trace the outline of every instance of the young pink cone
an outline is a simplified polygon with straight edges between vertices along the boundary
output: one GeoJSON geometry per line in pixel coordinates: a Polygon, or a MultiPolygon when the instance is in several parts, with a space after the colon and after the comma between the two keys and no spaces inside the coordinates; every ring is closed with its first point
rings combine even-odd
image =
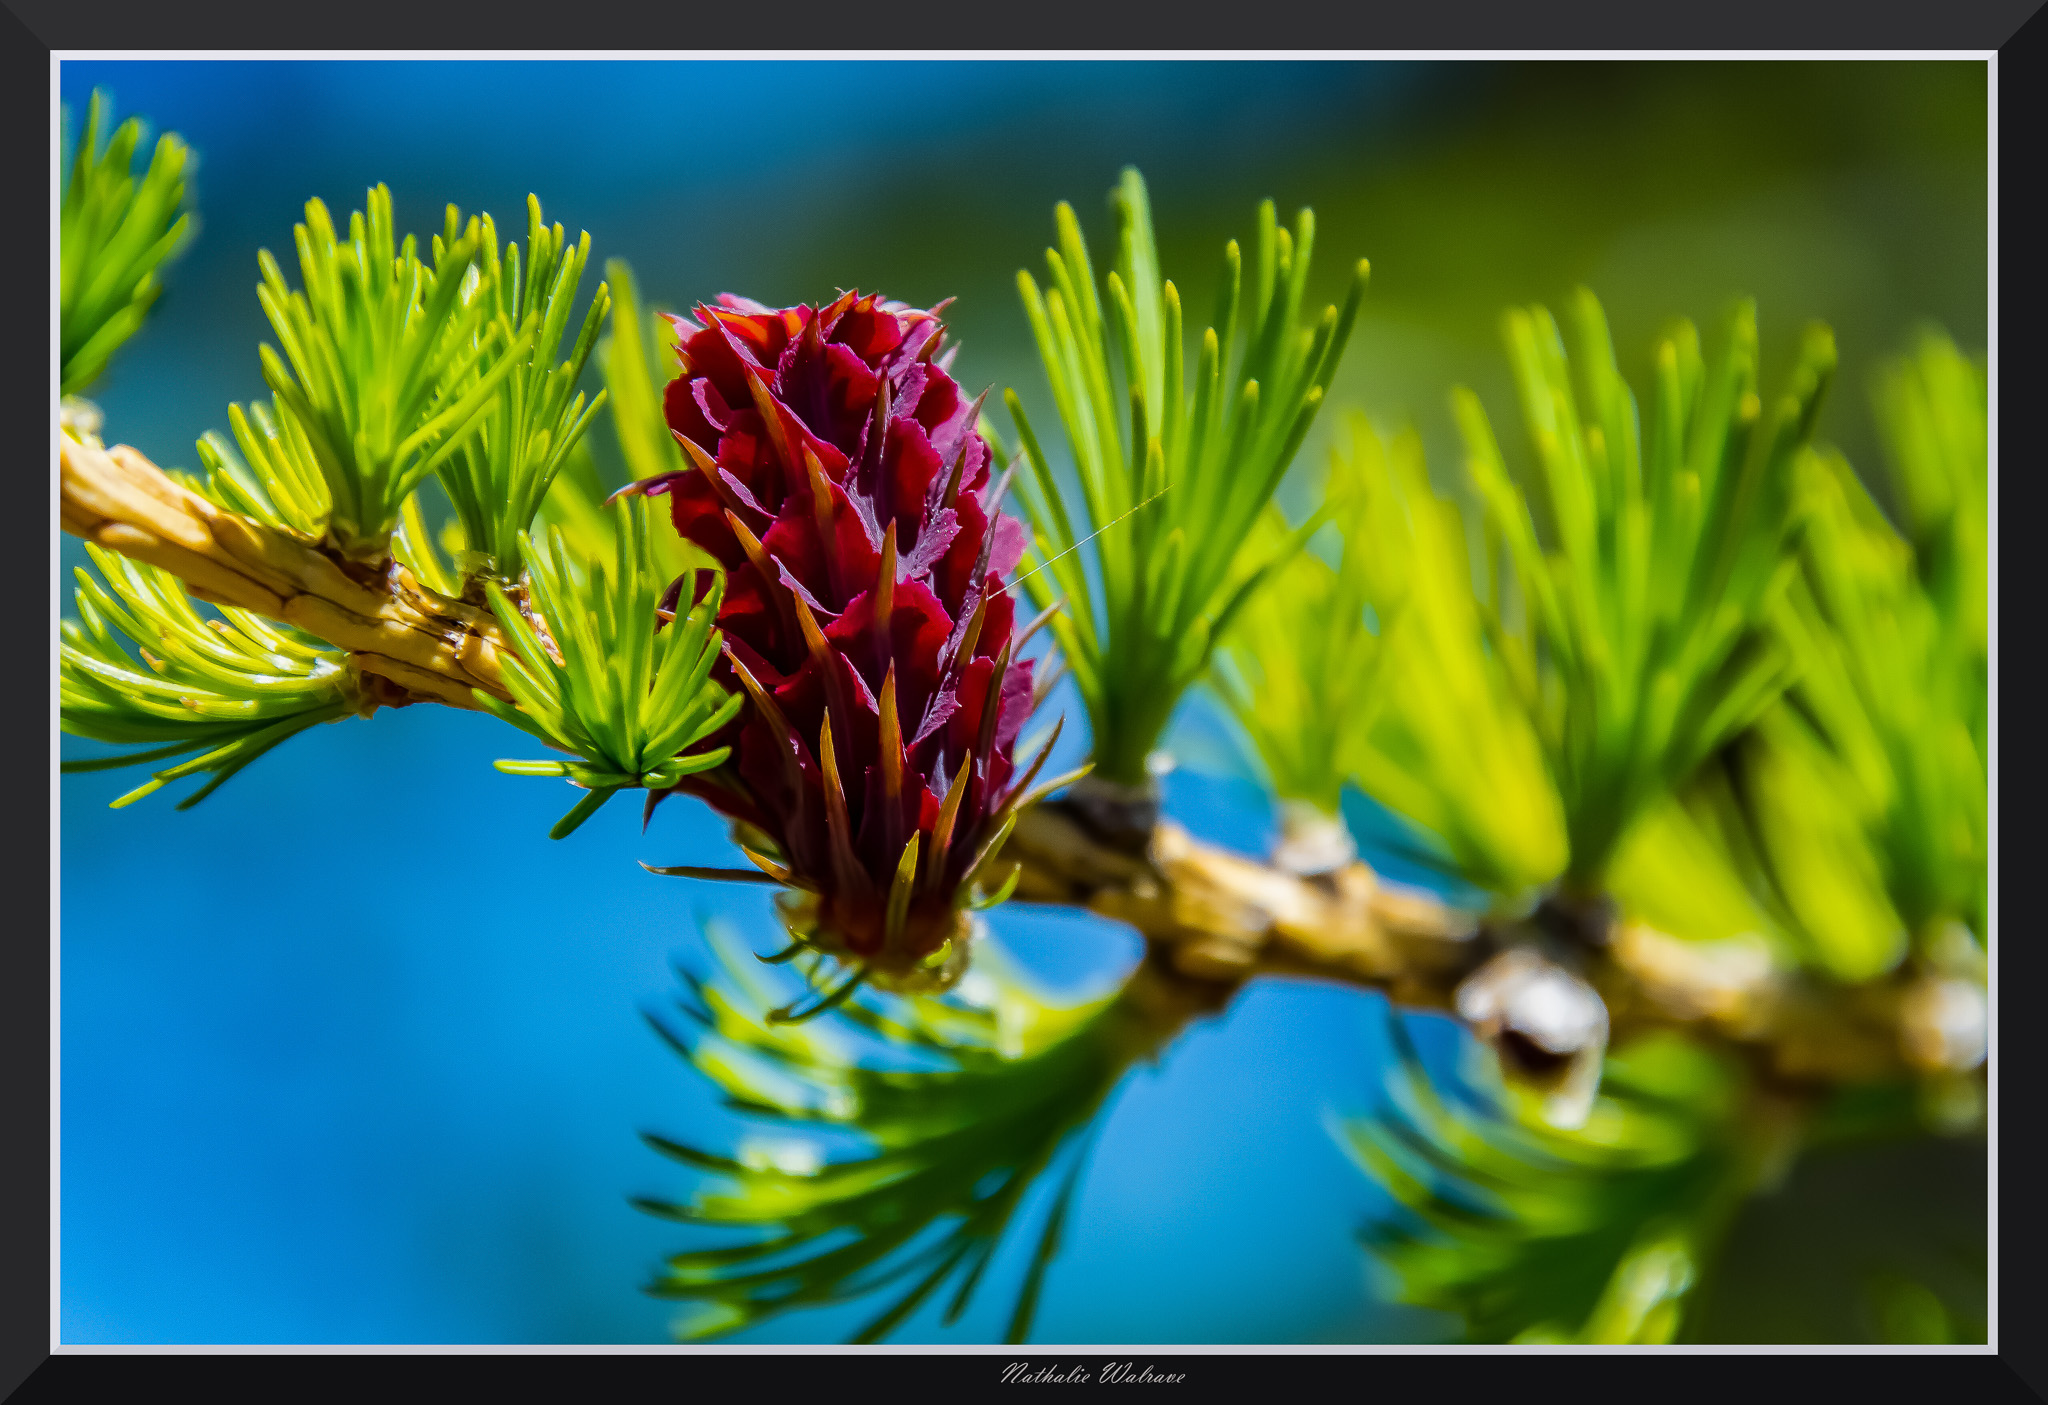
{"type": "Polygon", "coordinates": [[[666,418],[692,467],[638,486],[669,497],[677,530],[724,566],[728,584],[718,620],[727,642],[718,677],[752,699],[729,733],[735,760],[682,785],[774,846],[751,857],[794,890],[783,910],[797,938],[890,977],[958,966],[940,955],[964,956],[965,908],[1031,776],[1013,777],[1012,746],[1032,704],[1032,663],[1017,658],[1013,599],[1003,585],[1026,544],[1022,524],[997,510],[989,446],[976,430],[979,409],[950,377],[938,313],[848,292],[827,306],[772,309],[728,294],[678,325],[683,372],[666,390],[666,418]]]}

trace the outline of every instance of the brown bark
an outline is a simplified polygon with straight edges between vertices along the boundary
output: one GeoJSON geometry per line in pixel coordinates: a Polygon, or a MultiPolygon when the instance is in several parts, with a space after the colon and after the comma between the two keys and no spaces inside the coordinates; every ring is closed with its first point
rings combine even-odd
{"type": "Polygon", "coordinates": [[[1097,840],[1080,816],[1051,801],[1021,815],[1003,857],[1022,866],[1014,900],[1076,906],[1130,924],[1146,937],[1153,957],[1183,977],[1232,989],[1261,974],[1312,977],[1380,989],[1395,1003],[1411,1008],[1455,1010],[1459,987],[1501,950],[1532,940],[1591,984],[1608,1007],[1613,1040],[1655,1027],[1683,1028],[1748,1050],[1773,1080],[1790,1085],[1853,1083],[1904,1075],[1915,1069],[1911,993],[1927,978],[1911,972],[1861,986],[1826,985],[1773,967],[1753,947],[1688,941],[1626,922],[1601,941],[1568,948],[1536,939],[1528,924],[1486,923],[1421,892],[1389,884],[1358,861],[1332,875],[1304,878],[1196,840],[1170,821],[1159,822],[1143,857],[1097,840]]]}
{"type": "Polygon", "coordinates": [[[60,520],[64,530],[177,575],[197,599],[242,608],[295,626],[345,652],[360,672],[390,681],[410,700],[428,700],[475,710],[474,688],[509,700],[497,658],[508,645],[490,611],[430,591],[394,562],[382,573],[363,580],[312,542],[219,507],[177,483],[139,452],[123,444],[108,450],[64,436],[60,455],[60,520]]]}

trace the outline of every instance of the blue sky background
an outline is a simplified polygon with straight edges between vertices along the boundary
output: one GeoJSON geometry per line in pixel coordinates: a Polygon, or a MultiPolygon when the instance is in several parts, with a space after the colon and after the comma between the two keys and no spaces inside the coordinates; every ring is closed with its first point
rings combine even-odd
{"type": "MultiPolygon", "coordinates": [[[[403,228],[434,229],[445,201],[515,222],[529,188],[602,259],[629,258],[653,301],[677,307],[727,289],[783,303],[860,285],[924,304],[955,294],[963,379],[1043,396],[1010,280],[1051,238],[1051,203],[1067,197],[1099,240],[1103,193],[1130,161],[1152,182],[1167,267],[1199,307],[1222,239],[1247,232],[1257,198],[1317,206],[1323,289],[1361,252],[1375,259],[1375,289],[1334,400],[1417,423],[1446,470],[1444,390],[1461,378],[1507,409],[1492,322],[1505,301],[1556,297],[1583,278],[1606,297],[1627,370],[1667,314],[1709,316],[1739,291],[1763,299],[1767,354],[1815,316],[1842,334],[1845,384],[1827,426],[1855,456],[1870,444],[1858,377],[1924,316],[1981,346],[1985,316],[1981,66],[1224,64],[79,62],[63,65],[63,100],[77,113],[95,84],[197,148],[200,238],[173,268],[151,324],[96,390],[113,439],[187,466],[193,440],[259,391],[255,249],[285,250],[307,196],[346,212],[375,180],[391,184],[403,228]]],[[[629,1195],[681,1196],[688,1177],[638,1141],[640,1131],[706,1136],[738,1126],[647,1028],[642,1013],[670,1001],[701,915],[726,914],[763,947],[773,938],[764,894],[646,876],[633,861],[723,863],[735,853],[702,807],[666,805],[646,835],[620,802],[559,844],[545,838],[569,791],[488,768],[528,744],[492,718],[420,706],[305,734],[182,815],[161,795],[113,813],[126,772],[62,781],[62,1336],[67,1342],[624,1342],[665,1340],[672,1307],[638,1291],[685,1232],[630,1208],[629,1195]]],[[[1040,1342],[1370,1342],[1433,1330],[1375,1299],[1355,1231],[1386,1204],[1327,1135],[1326,1117],[1369,1105],[1382,1049],[1378,999],[1349,990],[1262,984],[1130,1080],[1114,1104],[1041,1302],[1040,1342]]],[[[1269,839],[1270,809],[1220,724],[1196,706],[1177,732],[1168,810],[1203,836],[1256,851],[1269,839]]],[[[997,936],[1048,983],[1081,991],[1135,960],[1135,938],[1075,914],[1012,907],[992,915],[997,936]]],[[[920,1315],[898,1340],[994,1340],[1020,1263],[1009,1255],[956,1329],[920,1315]]],[[[873,1311],[860,1305],[768,1323],[742,1340],[833,1341],[873,1311]]]]}

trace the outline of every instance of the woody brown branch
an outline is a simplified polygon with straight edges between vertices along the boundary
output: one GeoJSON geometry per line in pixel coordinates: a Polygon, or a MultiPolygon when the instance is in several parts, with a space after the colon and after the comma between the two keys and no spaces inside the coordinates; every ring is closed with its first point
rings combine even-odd
{"type": "MultiPolygon", "coordinates": [[[[1133,927],[1149,941],[1148,966],[1172,972],[1177,990],[1208,990],[1212,1008],[1256,975],[1292,975],[1378,989],[1404,1008],[1452,1010],[1458,987],[1500,948],[1502,932],[1425,893],[1388,884],[1362,862],[1310,879],[1195,840],[1171,821],[1157,824],[1142,855],[1099,840],[1079,816],[1054,801],[1022,813],[1003,855],[1021,866],[1016,899],[1080,907],[1133,927]]],[[[358,580],[312,542],[227,511],[183,487],[130,446],[107,449],[66,436],[61,450],[61,519],[65,530],[178,576],[196,597],[282,620],[346,652],[361,673],[385,680],[401,697],[474,709],[473,688],[508,698],[497,659],[507,642],[489,612],[429,590],[396,564],[375,580],[358,580]]],[[[1626,923],[1605,943],[1582,953],[1583,974],[1606,1002],[1615,1038],[1648,1027],[1685,1027],[1743,1046],[1780,1080],[1839,1084],[1895,1076],[1913,1067],[1912,975],[1855,987],[1822,986],[1757,964],[1753,952],[1682,940],[1626,923]]]]}
{"type": "Polygon", "coordinates": [[[509,700],[498,659],[508,644],[490,611],[431,591],[395,562],[380,576],[360,580],[311,541],[223,509],[179,484],[134,448],[122,444],[108,450],[65,434],[60,451],[60,521],[65,531],[176,575],[199,600],[241,608],[294,626],[345,652],[360,673],[387,681],[383,696],[397,702],[427,700],[475,710],[474,688],[509,700]]]}
{"type": "MultiPolygon", "coordinates": [[[[1397,1006],[1452,1011],[1458,987],[1515,936],[1513,929],[1485,923],[1422,892],[1387,883],[1362,861],[1325,876],[1305,878],[1196,840],[1172,821],[1159,821],[1142,856],[1100,842],[1080,817],[1053,801],[1022,813],[1002,857],[1021,866],[1015,899],[1079,907],[1131,925],[1147,939],[1150,958],[1185,979],[1231,990],[1260,975],[1310,977],[1381,990],[1397,1006]]],[[[1638,923],[1624,923],[1601,945],[1581,952],[1581,972],[1607,1004],[1614,1040],[1656,1027],[1686,1029],[1746,1050],[1772,1080],[1788,1085],[1845,1084],[1892,1078],[1915,1071],[1908,1017],[1917,976],[1909,973],[1860,986],[1826,985],[1759,963],[1752,947],[1681,940],[1638,923]]]]}

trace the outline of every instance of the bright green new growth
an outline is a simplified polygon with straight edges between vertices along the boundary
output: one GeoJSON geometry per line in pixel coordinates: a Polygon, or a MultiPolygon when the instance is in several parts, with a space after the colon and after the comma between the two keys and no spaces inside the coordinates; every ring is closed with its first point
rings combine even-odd
{"type": "Polygon", "coordinates": [[[581,757],[581,762],[499,761],[496,768],[508,774],[565,777],[589,792],[550,832],[557,840],[572,832],[621,788],[666,789],[684,777],[722,765],[731,748],[686,756],[679,753],[716,733],[738,712],[744,698],[708,680],[724,636],[714,626],[724,587],[723,577],[714,574],[698,603],[695,572],[681,581],[677,612],[662,622],[657,603],[668,584],[651,570],[646,511],[630,497],[615,504],[615,549],[611,573],[599,562],[580,563],[552,529],[543,542],[521,541],[530,602],[552,636],[544,642],[530,620],[495,581],[488,586],[490,603],[517,655],[502,659],[505,679],[517,707],[477,690],[479,704],[545,743],[581,757]]]}
{"type": "Polygon", "coordinates": [[[674,327],[659,313],[643,309],[632,269],[621,259],[606,262],[606,277],[617,292],[619,311],[605,340],[599,344],[598,358],[611,399],[614,425],[630,481],[638,482],[684,471],[687,465],[669,427],[664,406],[664,389],[680,371],[674,327]]]}
{"type": "Polygon", "coordinates": [[[1203,674],[1216,641],[1269,570],[1301,543],[1287,540],[1271,555],[1246,548],[1254,528],[1313,420],[1351,331],[1366,283],[1367,265],[1360,260],[1343,308],[1328,307],[1314,327],[1298,325],[1315,232],[1312,213],[1303,209],[1292,232],[1277,227],[1272,202],[1261,205],[1251,286],[1243,289],[1238,245],[1227,245],[1215,326],[1203,333],[1190,393],[1183,367],[1184,343],[1180,294],[1161,277],[1145,185],[1131,168],[1111,199],[1117,222],[1116,265],[1100,291],[1072,208],[1058,206],[1059,249],[1046,251],[1052,286],[1043,294],[1025,271],[1017,279],[1075,465],[1084,511],[1077,521],[1014,392],[1004,395],[1031,469],[1015,485],[1035,535],[1018,577],[1041,609],[1060,599],[1065,607],[1051,625],[1089,714],[1098,775],[1128,786],[1145,780],[1145,762],[1183,691],[1203,674]],[[1243,295],[1248,311],[1236,370],[1227,367],[1243,295]]]}
{"type": "Polygon", "coordinates": [[[372,564],[384,559],[407,496],[478,429],[505,379],[523,367],[542,320],[537,308],[511,331],[497,318],[498,300],[478,269],[480,231],[474,226],[457,238],[435,240],[432,266],[419,257],[414,236],[396,240],[389,190],[381,185],[367,193],[368,213],[352,213],[346,238],[339,236],[323,203],[312,199],[294,233],[304,290],[292,292],[268,249],[258,253],[263,279],[257,294],[283,350],[260,347],[263,372],[288,438],[302,439],[328,493],[327,540],[344,556],[372,564]]]}
{"type": "MultiPolygon", "coordinates": [[[[1789,945],[1789,961],[1814,967],[1837,981],[1871,980],[1895,966],[1908,947],[1908,932],[1889,895],[1882,858],[1872,841],[1881,818],[1860,779],[1798,706],[1786,701],[1770,709],[1729,750],[1720,769],[1706,771],[1693,787],[1691,811],[1712,828],[1775,930],[1789,945]]],[[[1840,664],[1806,652],[1803,687],[1810,689],[1821,672],[1838,672],[1840,664]]],[[[1868,722],[1860,722],[1852,740],[1868,741],[1868,722]]],[[[1798,646],[1809,651],[1836,647],[1817,640],[1798,646]]],[[[1805,627],[1788,623],[1787,638],[1805,627]]]]}
{"type": "Polygon", "coordinates": [[[79,618],[61,621],[60,702],[62,731],[94,740],[143,748],[115,756],[62,763],[65,772],[93,771],[161,761],[198,752],[190,759],[154,772],[150,781],[112,802],[122,807],[183,776],[211,772],[211,779],[176,807],[187,810],[267,750],[311,726],[349,716],[364,705],[344,656],[292,628],[231,607],[221,607],[222,619],[206,619],[174,576],[87,543],[85,549],[107,584],[80,568],[76,601],[79,618]]]}
{"type": "MultiPolygon", "coordinates": [[[[612,259],[604,268],[616,302],[607,335],[597,343],[596,356],[609,400],[610,418],[630,482],[636,483],[682,471],[686,466],[668,424],[664,403],[664,388],[680,374],[676,329],[663,313],[642,306],[633,272],[624,260],[612,259]]],[[[709,556],[674,531],[654,534],[655,558],[670,576],[714,564],[709,556]]],[[[566,520],[583,521],[589,514],[582,508],[583,497],[550,496],[545,509],[566,520]]],[[[594,464],[587,482],[594,484],[594,464]]]]}
{"type": "MultiPolygon", "coordinates": [[[[608,286],[600,283],[565,359],[557,363],[588,254],[591,237],[586,231],[573,248],[566,246],[563,227],[544,224],[538,197],[528,195],[529,228],[523,265],[518,245],[509,243],[500,255],[494,221],[487,213],[461,230],[457,209],[448,206],[445,231],[435,244],[437,265],[467,241],[479,249],[482,280],[476,295],[490,304],[492,318],[478,340],[510,346],[522,342],[522,330],[533,326],[529,350],[479,419],[477,432],[460,443],[437,470],[454,507],[470,552],[457,566],[464,576],[486,569],[502,580],[517,581],[522,566],[520,542],[560,469],[606,399],[603,391],[587,404],[575,387],[610,306],[608,286]]],[[[439,388],[443,402],[457,402],[497,371],[472,360],[439,388]]]]}
{"type": "Polygon", "coordinates": [[[1943,619],[1962,636],[1982,673],[1988,647],[1988,385],[1985,365],[1965,357],[1945,335],[1929,329],[1922,333],[1913,354],[1888,364],[1879,378],[1874,401],[1888,450],[1904,534],[1914,548],[1917,573],[1943,619]]]}
{"type": "Polygon", "coordinates": [[[1812,602],[1836,641],[1801,681],[1797,695],[1853,767],[1873,817],[1872,836],[1897,913],[1919,941],[1931,940],[1945,922],[1963,920],[1981,937],[1988,932],[1988,431],[1985,375],[1944,337],[1928,332],[1912,358],[1888,365],[1879,385],[1887,443],[1908,526],[1904,539],[1885,520],[1844,461],[1831,455],[1813,467],[1815,504],[1803,554],[1812,602]]]}
{"type": "MultiPolygon", "coordinates": [[[[1355,718],[1373,699],[1381,656],[1378,635],[1368,621],[1368,577],[1359,553],[1367,550],[1360,521],[1364,500],[1343,462],[1332,462],[1320,515],[1341,538],[1340,557],[1334,566],[1311,550],[1292,553],[1245,603],[1213,657],[1210,681],[1252,744],[1273,793],[1282,800],[1306,803],[1326,818],[1338,818],[1355,718]]],[[[1298,534],[1275,504],[1268,504],[1248,541],[1253,555],[1278,556],[1298,534]]]]}
{"type": "MultiPolygon", "coordinates": [[[[605,402],[630,484],[682,470],[682,459],[666,421],[662,389],[679,374],[674,327],[663,314],[643,308],[630,265],[615,258],[604,265],[611,306],[608,333],[595,342],[594,356],[603,377],[605,402]]],[[[588,437],[577,439],[540,504],[535,520],[557,530],[577,559],[595,559],[614,551],[614,522],[588,437]]],[[[688,570],[714,567],[710,557],[673,531],[651,532],[651,566],[660,577],[671,580],[688,570]]],[[[461,541],[460,523],[451,523],[444,539],[461,541]]]]}
{"type": "Polygon", "coordinates": [[[1911,943],[1926,951],[1957,921],[1983,934],[1987,915],[1988,793],[1983,547],[1987,539],[1983,383],[1948,342],[1929,337],[1915,361],[1887,367],[1883,378],[1890,442],[1918,548],[1890,524],[1844,460],[1833,452],[1810,454],[1800,464],[1805,523],[1800,574],[1778,615],[1778,628],[1804,667],[1786,705],[1767,715],[1731,761],[1744,816],[1757,835],[1751,864],[1821,963],[1841,979],[1868,979],[1893,965],[1911,943]]]}
{"type": "Polygon", "coordinates": [[[1464,1107],[1437,1094],[1398,1020],[1389,1019],[1398,1058],[1388,1070],[1386,1103],[1369,1118],[1340,1126],[1340,1138],[1365,1170],[1392,1194],[1406,1213],[1368,1229],[1365,1242],[1391,1274],[1400,1301],[1457,1314],[1471,1342],[1662,1344],[1671,1341],[1725,1216],[1744,1193],[1741,1153],[1732,1140],[1741,1083],[1734,1070],[1694,1044],[1669,1035],[1646,1039],[1607,1059],[1601,1094],[1585,1127],[1569,1133],[1544,1126],[1532,1109],[1464,1107]]]}
{"type": "Polygon", "coordinates": [[[1564,815],[1537,738],[1496,653],[1489,651],[1460,514],[1431,487],[1419,437],[1410,430],[1385,444],[1364,415],[1351,416],[1348,439],[1333,449],[1333,476],[1355,481],[1359,505],[1347,524],[1346,568],[1354,557],[1380,627],[1381,685],[1352,719],[1344,767],[1364,792],[1440,840],[1466,880],[1512,901],[1556,878],[1566,860],[1564,815]]]}
{"type": "MultiPolygon", "coordinates": [[[[588,235],[569,249],[560,226],[542,225],[538,198],[529,195],[529,233],[525,260],[514,243],[498,250],[495,224],[487,213],[464,224],[454,206],[447,207],[445,232],[434,240],[435,268],[456,272],[452,283],[417,267],[421,289],[452,288],[458,301],[445,311],[444,346],[419,329],[393,337],[374,321],[405,301],[388,287],[386,305],[308,304],[267,287],[258,291],[282,338],[286,333],[276,308],[331,314],[342,339],[362,337],[372,359],[394,353],[439,358],[418,387],[430,397],[411,413],[455,425],[441,440],[421,439],[403,472],[382,486],[373,473],[345,498],[359,517],[374,518],[401,534],[393,549],[429,587],[459,596],[465,578],[479,569],[515,581],[521,568],[518,543],[605,397],[587,404],[573,389],[609,308],[608,290],[600,284],[566,360],[553,362],[564,340],[588,251],[588,235]],[[457,563],[442,571],[425,542],[416,491],[437,461],[439,478],[456,508],[457,563]],[[492,359],[475,354],[494,347],[512,348],[492,359]],[[477,411],[473,418],[447,415],[466,406],[477,411]],[[441,445],[430,457],[420,457],[430,440],[441,445]]],[[[207,474],[199,490],[224,507],[311,538],[333,529],[336,477],[379,459],[367,444],[339,466],[324,457],[308,416],[291,408],[297,401],[282,391],[272,405],[230,406],[232,441],[214,431],[201,438],[197,449],[207,474]]],[[[378,367],[358,368],[358,393],[369,403],[385,393],[407,393],[402,378],[378,367]]],[[[371,192],[373,242],[388,232],[389,194],[371,192]]],[[[322,248],[325,213],[308,206],[313,232],[298,228],[301,250],[322,248]]],[[[321,346],[319,327],[298,328],[300,346],[321,346]]],[[[425,301],[415,300],[416,322],[437,315],[425,301]]],[[[266,347],[265,371],[275,387],[279,371],[266,347]]],[[[359,539],[362,550],[375,554],[374,533],[359,539]]],[[[346,393],[329,408],[349,409],[346,393]]],[[[362,270],[360,258],[338,266],[362,270]]]]}
{"type": "Polygon", "coordinates": [[[1484,600],[1490,638],[1536,727],[1561,796],[1570,840],[1565,885],[1578,893],[1599,890],[1609,860],[1631,821],[1764,712],[1787,684],[1792,667],[1768,622],[1796,566],[1789,553],[1794,522],[1794,465],[1805,447],[1835,358],[1826,329],[1809,328],[1785,391],[1766,407],[1756,394],[1757,346],[1753,306],[1744,303],[1731,320],[1726,347],[1709,371],[1689,322],[1659,342],[1648,433],[1640,433],[1635,398],[1618,373],[1601,308],[1589,292],[1576,298],[1578,366],[1569,365],[1556,325],[1542,307],[1509,313],[1505,329],[1536,464],[1526,494],[1511,481],[1479,400],[1462,387],[1453,397],[1472,476],[1484,506],[1489,556],[1484,600]],[[1505,569],[1494,573],[1493,553],[1504,548],[1505,569]]]}
{"type": "Polygon", "coordinates": [[[867,1144],[862,1154],[829,1162],[810,1138],[754,1139],[736,1160],[649,1135],[655,1149],[713,1177],[687,1204],[642,1200],[641,1208],[688,1224],[759,1231],[750,1242],[677,1254],[651,1291],[698,1304],[676,1330],[685,1338],[721,1335],[780,1312],[840,1302],[910,1281],[852,1340],[871,1343],[885,1336],[950,1279],[956,1280],[944,1320],[950,1324],[966,1309],[1028,1188],[1064,1154],[1069,1160],[1009,1320],[1007,1340],[1023,1341],[1086,1156],[1089,1130],[1130,1064],[1149,1048],[1141,1017],[1118,995],[1061,1007],[1034,993],[981,941],[967,983],[953,997],[864,997],[809,1023],[774,1022],[766,1014],[789,997],[735,937],[713,926],[705,934],[721,968],[712,981],[681,972],[696,1000],[681,1005],[692,1027],[686,1034],[655,1026],[694,1067],[725,1089],[727,1106],[788,1130],[820,1126],[835,1141],[853,1131],[867,1144]]]}
{"type": "Polygon", "coordinates": [[[232,444],[217,431],[208,431],[195,446],[207,474],[189,485],[220,506],[303,536],[318,538],[327,522],[332,500],[313,445],[300,421],[290,413],[252,401],[246,413],[240,405],[229,406],[232,444]]]}
{"type": "Polygon", "coordinates": [[[136,333],[161,290],[157,269],[180,249],[192,231],[191,215],[180,212],[191,151],[174,133],[161,136],[139,184],[133,175],[133,158],[145,130],[137,118],[126,120],[101,144],[104,125],[111,121],[111,102],[97,89],[90,100],[84,131],[66,171],[60,211],[60,320],[61,394],[81,393],[99,377],[113,352],[136,333]]]}
{"type": "Polygon", "coordinates": [[[1714,945],[1713,951],[1700,953],[1723,964],[1797,967],[1808,954],[1746,870],[1740,833],[1707,798],[1720,773],[1709,765],[1682,795],[1669,795],[1652,804],[1633,822],[1609,863],[1606,890],[1623,918],[1665,935],[1714,945]]]}

